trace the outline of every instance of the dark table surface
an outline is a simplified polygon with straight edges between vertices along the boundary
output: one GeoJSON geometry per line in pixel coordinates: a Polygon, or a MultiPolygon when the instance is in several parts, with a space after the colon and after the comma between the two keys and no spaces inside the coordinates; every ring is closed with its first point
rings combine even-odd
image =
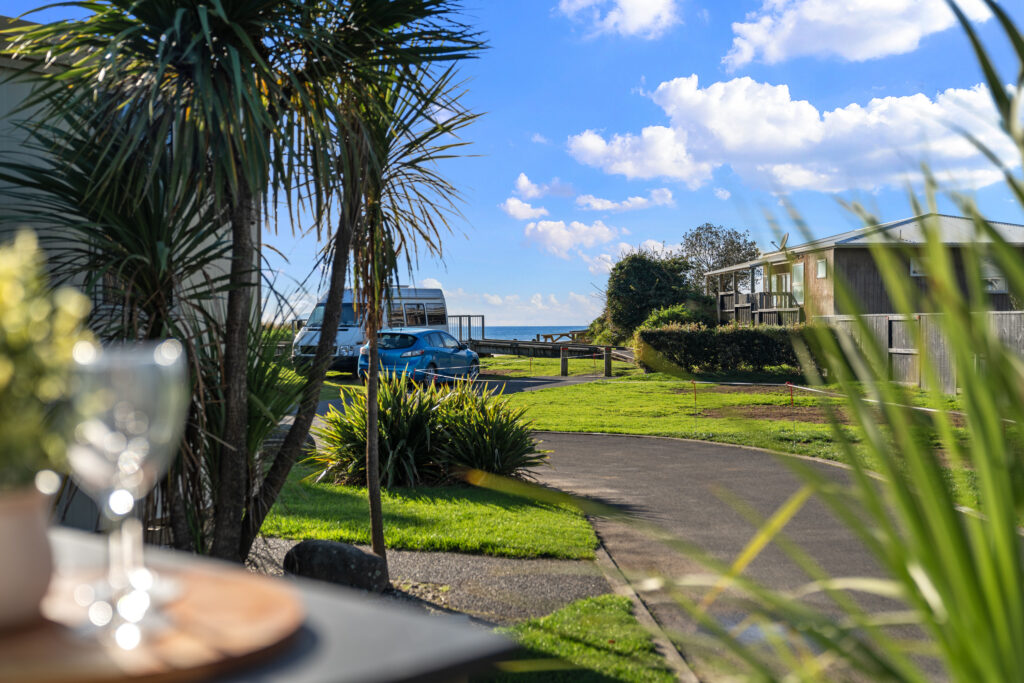
{"type": "MultiPolygon", "coordinates": [[[[306,611],[305,624],[284,650],[257,665],[240,670],[232,677],[217,676],[217,681],[304,682],[458,680],[475,671],[486,670],[487,664],[513,651],[514,643],[460,617],[427,614],[365,593],[320,582],[292,578],[267,580],[287,581],[297,589],[306,611]]],[[[50,533],[57,571],[103,566],[106,560],[106,543],[104,536],[55,527],[50,533]]],[[[160,566],[194,566],[199,563],[224,566],[219,562],[185,553],[147,547],[147,559],[160,566]]]]}

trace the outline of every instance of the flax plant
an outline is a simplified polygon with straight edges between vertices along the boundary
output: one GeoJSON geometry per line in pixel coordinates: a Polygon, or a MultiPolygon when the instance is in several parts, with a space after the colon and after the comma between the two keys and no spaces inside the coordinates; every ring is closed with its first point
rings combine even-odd
{"type": "MultiPolygon", "coordinates": [[[[879,345],[851,290],[836,276],[837,307],[855,313],[851,329],[837,335],[821,332],[812,341],[846,399],[846,409],[862,437],[858,444],[832,413],[832,433],[850,468],[849,486],[837,486],[803,463],[793,464],[807,484],[763,524],[742,555],[708,581],[695,576],[677,585],[676,598],[731,656],[737,672],[756,679],[811,680],[872,679],[926,681],[942,676],[957,681],[1003,681],[1024,679],[1024,570],[1019,523],[1024,512],[1024,362],[991,319],[991,274],[985,265],[996,263],[1015,301],[1024,296],[1024,258],[998,225],[986,219],[969,196],[953,192],[947,194],[971,223],[974,235],[956,247],[943,242],[936,208],[940,188],[925,167],[923,196],[910,195],[924,243],[918,249],[878,235],[869,247],[895,310],[910,320],[922,385],[928,389],[930,411],[923,420],[907,389],[890,379],[888,349],[879,345]],[[813,494],[821,498],[854,532],[881,567],[884,576],[830,577],[783,532],[785,525],[813,494]],[[773,540],[807,573],[808,583],[794,592],[780,593],[741,578],[744,568],[773,540]],[[963,425],[951,414],[941,388],[938,345],[944,347],[957,382],[963,425]],[[726,600],[745,609],[747,618],[732,629],[717,622],[713,605],[726,600]],[[869,611],[851,597],[850,590],[893,600],[893,609],[869,611]],[[823,611],[809,606],[802,600],[812,594],[825,594],[832,605],[823,611]],[[907,275],[912,258],[926,265],[922,286],[907,275]],[[927,336],[918,315],[924,314],[940,334],[927,336]],[[692,598],[695,585],[709,588],[700,600],[692,598]],[[746,636],[753,630],[764,637],[755,645],[746,636]]],[[[1008,89],[964,14],[952,5],[985,73],[1001,127],[1024,158],[1024,137],[1020,117],[1023,79],[1008,89]]],[[[996,3],[987,2],[1014,49],[1020,73],[1024,75],[1024,36],[996,3]]],[[[998,165],[1014,198],[1024,207],[1024,181],[975,139],[981,152],[998,165]]],[[[868,227],[880,222],[858,205],[850,205],[868,227]]],[[[812,364],[804,360],[805,371],[815,384],[823,383],[812,364]]],[[[798,227],[805,228],[797,213],[791,213],[798,227]]]]}
{"type": "Polygon", "coordinates": [[[402,262],[411,271],[421,249],[434,256],[441,257],[441,236],[450,230],[448,220],[457,213],[458,191],[441,172],[440,163],[457,156],[466,143],[456,135],[477,117],[460,105],[462,90],[451,69],[438,72],[429,68],[421,69],[414,80],[422,86],[422,96],[412,100],[405,91],[408,86],[400,78],[382,79],[386,85],[372,91],[371,105],[361,111],[360,119],[365,135],[365,147],[347,146],[352,153],[341,162],[349,169],[363,169],[357,188],[358,214],[354,215],[353,272],[369,343],[369,368],[367,388],[367,435],[366,466],[373,553],[386,558],[380,497],[378,418],[378,380],[377,333],[381,326],[386,294],[397,280],[402,262]]]}
{"type": "MultiPolygon", "coordinates": [[[[343,185],[354,180],[335,166],[339,141],[358,141],[363,134],[358,117],[352,123],[353,99],[338,94],[366,92],[388,68],[399,74],[412,101],[422,96],[410,74],[425,65],[465,58],[481,45],[473,33],[457,20],[458,5],[450,0],[223,0],[213,3],[191,0],[101,0],[63,4],[92,13],[85,20],[18,26],[5,32],[7,43],[0,54],[24,65],[14,77],[34,84],[33,93],[18,110],[35,126],[75,114],[96,134],[90,142],[108,162],[88,179],[89,204],[126,215],[154,184],[191,189],[201,208],[213,207],[215,219],[199,223],[213,239],[226,238],[229,246],[224,310],[218,312],[221,373],[218,388],[224,412],[213,479],[215,513],[210,553],[235,560],[244,558],[308,432],[330,351],[330,335],[323,335],[298,417],[265,481],[253,494],[247,487],[250,326],[257,317],[252,294],[258,282],[259,242],[253,239],[261,217],[274,218],[274,207],[285,204],[294,220],[304,207],[313,219],[301,232],[328,233],[343,185]]],[[[335,257],[343,281],[347,245],[335,257]]],[[[331,325],[330,308],[324,324],[331,325]]]]}

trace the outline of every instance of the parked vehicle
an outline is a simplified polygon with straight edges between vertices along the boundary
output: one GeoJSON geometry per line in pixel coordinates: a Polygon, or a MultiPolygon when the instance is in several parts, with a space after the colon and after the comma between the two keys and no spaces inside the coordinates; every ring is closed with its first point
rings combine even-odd
{"type": "MultiPolygon", "coordinates": [[[[419,381],[445,381],[458,378],[474,379],[479,375],[479,356],[448,333],[428,328],[390,328],[380,332],[378,336],[378,352],[382,372],[407,373],[411,379],[419,381]]],[[[365,345],[359,349],[358,376],[365,381],[369,368],[369,346],[365,345]]]]}
{"type": "MultiPolygon", "coordinates": [[[[446,304],[442,290],[403,287],[392,288],[385,308],[383,321],[385,327],[411,327],[443,331],[447,331],[447,315],[446,304]]],[[[344,293],[339,326],[335,334],[335,351],[329,369],[356,372],[360,348],[366,341],[365,323],[353,302],[353,290],[347,289],[344,293]]],[[[326,296],[313,310],[296,335],[292,348],[292,362],[298,367],[312,362],[320,337],[325,308],[326,296]]]]}

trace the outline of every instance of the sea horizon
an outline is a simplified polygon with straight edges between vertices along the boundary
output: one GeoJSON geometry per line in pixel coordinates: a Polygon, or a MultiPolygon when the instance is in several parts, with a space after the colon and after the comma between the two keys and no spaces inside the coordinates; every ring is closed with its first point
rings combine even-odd
{"type": "Polygon", "coordinates": [[[486,338],[495,339],[517,340],[522,341],[534,340],[537,334],[552,334],[568,332],[572,330],[587,329],[588,323],[576,325],[571,324],[551,326],[507,325],[486,325],[486,338]]]}

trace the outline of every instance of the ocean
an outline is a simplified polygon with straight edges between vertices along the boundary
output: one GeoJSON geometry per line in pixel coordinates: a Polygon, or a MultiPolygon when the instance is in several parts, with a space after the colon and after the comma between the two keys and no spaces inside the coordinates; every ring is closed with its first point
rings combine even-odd
{"type": "Polygon", "coordinates": [[[551,326],[486,326],[486,337],[492,339],[500,339],[526,341],[533,341],[536,334],[550,334],[586,329],[588,325],[584,323],[577,325],[551,326]]]}

